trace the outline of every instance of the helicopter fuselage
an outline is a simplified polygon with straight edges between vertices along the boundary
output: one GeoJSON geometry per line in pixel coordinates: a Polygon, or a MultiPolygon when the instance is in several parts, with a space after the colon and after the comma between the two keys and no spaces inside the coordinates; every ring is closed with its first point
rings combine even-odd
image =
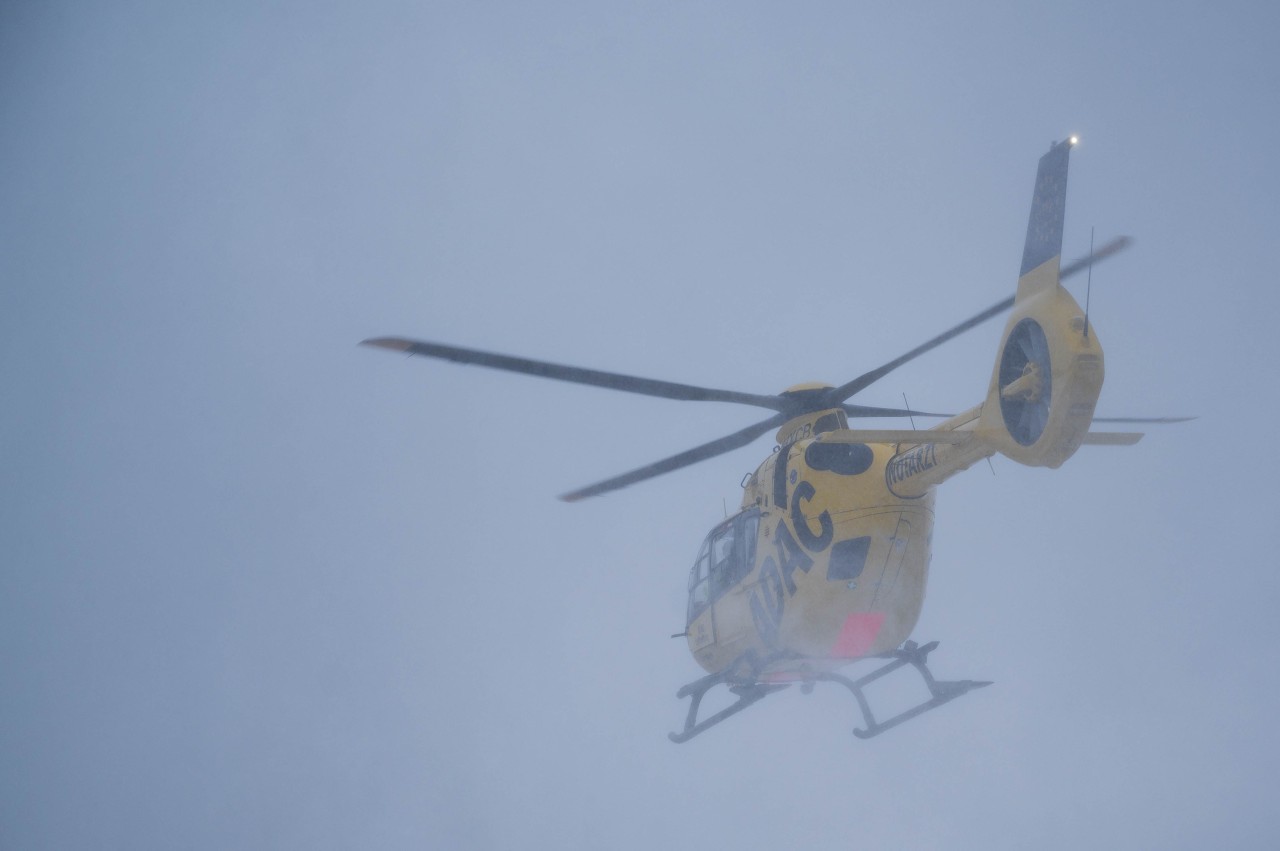
{"type": "MultiPolygon", "coordinates": [[[[767,459],[744,485],[743,511],[715,527],[706,539],[691,572],[687,636],[691,652],[702,667],[715,673],[746,657],[766,664],[763,671],[743,672],[744,677],[770,672],[776,677],[837,665],[895,648],[909,637],[922,608],[931,553],[933,491],[914,497],[898,496],[887,483],[892,465],[903,462],[898,446],[842,440],[855,433],[837,429],[790,442],[767,459]]],[[[916,466],[928,463],[928,444],[908,451],[917,452],[916,466]]]]}

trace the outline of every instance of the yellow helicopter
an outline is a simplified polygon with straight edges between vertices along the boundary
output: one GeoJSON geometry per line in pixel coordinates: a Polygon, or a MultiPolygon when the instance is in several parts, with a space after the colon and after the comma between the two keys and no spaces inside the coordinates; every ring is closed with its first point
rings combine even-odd
{"type": "Polygon", "coordinates": [[[1021,269],[1015,294],[904,354],[840,386],[801,384],[775,395],[758,395],[642,378],[403,338],[375,338],[362,344],[424,356],[671,399],[741,403],[773,410],[775,415],[723,438],[561,496],[569,501],[606,493],[741,447],[775,429],[777,448],[744,482],[741,511],[717,525],[704,540],[689,577],[686,630],[690,652],[708,674],[680,689],[676,696],[691,698],[683,729],[669,738],[682,743],[770,694],[798,683],[807,690],[819,681],[841,684],[855,696],[864,724],[853,733],[866,739],[988,683],[981,681],[936,681],[926,662],[937,641],[922,646],[908,640],[922,608],[931,553],[935,486],[982,459],[1000,453],[1022,464],[1058,468],[1083,444],[1134,444],[1143,434],[1090,431],[1092,422],[1176,422],[1181,418],[1093,418],[1104,375],[1102,349],[1085,312],[1060,281],[1127,247],[1127,238],[1117,238],[1081,260],[1060,264],[1069,155],[1076,138],[1054,143],[1039,162],[1021,269]],[[847,400],[896,368],[1010,308],[985,399],[970,410],[952,415],[850,404],[847,400]],[[929,699],[882,721],[876,718],[864,687],[905,665],[915,667],[930,692],[929,699]],[[848,417],[947,417],[935,427],[925,430],[849,429],[848,417]],[[718,685],[726,685],[737,701],[704,719],[697,718],[704,695],[718,685]],[[837,669],[870,658],[884,663],[856,680],[837,669]]]}

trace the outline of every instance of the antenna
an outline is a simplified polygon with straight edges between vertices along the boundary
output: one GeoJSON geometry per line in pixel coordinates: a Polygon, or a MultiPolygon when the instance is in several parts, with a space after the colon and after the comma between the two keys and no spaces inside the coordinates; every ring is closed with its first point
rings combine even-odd
{"type": "MultiPolygon", "coordinates": [[[[904,406],[910,413],[910,406],[904,391],[902,394],[904,401],[904,406]]],[[[914,417],[908,412],[909,419],[913,430],[916,430],[916,426],[914,422],[914,417]]]]}
{"type": "Polygon", "coordinates": [[[1094,249],[1094,232],[1095,228],[1091,225],[1091,235],[1086,296],[1086,303],[1084,327],[1084,338],[1087,342],[1089,338],[1089,306],[1091,291],[1091,278],[1094,249]]]}

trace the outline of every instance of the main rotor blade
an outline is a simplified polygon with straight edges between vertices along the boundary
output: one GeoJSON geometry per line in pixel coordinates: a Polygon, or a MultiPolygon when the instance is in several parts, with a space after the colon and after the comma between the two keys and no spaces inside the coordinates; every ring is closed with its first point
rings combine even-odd
{"type": "Polygon", "coordinates": [[[1118,236],[1094,250],[1091,256],[1087,255],[1072,261],[1059,269],[1059,280],[1065,279],[1079,272],[1087,270],[1091,262],[1096,263],[1108,258],[1131,246],[1133,242],[1132,238],[1127,236],[1118,236]]]}
{"type": "Polygon", "coordinates": [[[910,417],[914,416],[929,417],[946,417],[955,416],[951,414],[935,413],[907,409],[885,408],[845,403],[841,406],[849,417],[861,418],[894,417],[910,417]]]}
{"type": "Polygon", "coordinates": [[[1134,424],[1145,423],[1152,423],[1169,424],[1186,422],[1198,419],[1196,416],[1185,416],[1181,417],[1128,418],[1124,417],[1094,417],[1092,421],[1099,423],[1130,423],[1134,424]]]}
{"type": "Polygon", "coordinates": [[[968,330],[1009,309],[1013,305],[1014,297],[1010,296],[897,358],[878,367],[841,386],[829,391],[832,402],[837,404],[854,395],[900,366],[926,353],[968,330]]]}
{"type": "MultiPolygon", "coordinates": [[[[1011,308],[1014,302],[1014,296],[1010,296],[897,358],[829,392],[829,400],[837,404],[851,397],[900,366],[922,355],[970,329],[1011,308]]],[[[1092,257],[1079,258],[1061,267],[1059,274],[1060,280],[1088,268],[1091,262],[1095,263],[1112,256],[1131,245],[1132,241],[1129,237],[1121,236],[1110,241],[1093,252],[1092,257]]]]}
{"type": "Polygon", "coordinates": [[[766,420],[729,435],[632,471],[562,495],[560,499],[571,502],[609,492],[725,453],[748,444],[766,432],[782,426],[788,419],[787,414],[779,414],[766,420]]]}
{"type": "Polygon", "coordinates": [[[436,343],[389,337],[364,340],[361,344],[467,364],[476,365],[564,381],[671,399],[690,401],[721,401],[781,410],[788,404],[782,397],[708,388],[558,364],[436,343]]]}

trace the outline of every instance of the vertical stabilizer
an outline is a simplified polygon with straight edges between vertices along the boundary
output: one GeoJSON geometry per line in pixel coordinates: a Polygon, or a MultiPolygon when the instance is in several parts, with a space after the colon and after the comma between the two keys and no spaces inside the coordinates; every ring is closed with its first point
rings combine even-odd
{"type": "Polygon", "coordinates": [[[1058,285],[1065,213],[1069,153],[1076,141],[1073,137],[1052,145],[1049,151],[1040,159],[1029,219],[1016,299],[1020,300],[1058,285]]]}

